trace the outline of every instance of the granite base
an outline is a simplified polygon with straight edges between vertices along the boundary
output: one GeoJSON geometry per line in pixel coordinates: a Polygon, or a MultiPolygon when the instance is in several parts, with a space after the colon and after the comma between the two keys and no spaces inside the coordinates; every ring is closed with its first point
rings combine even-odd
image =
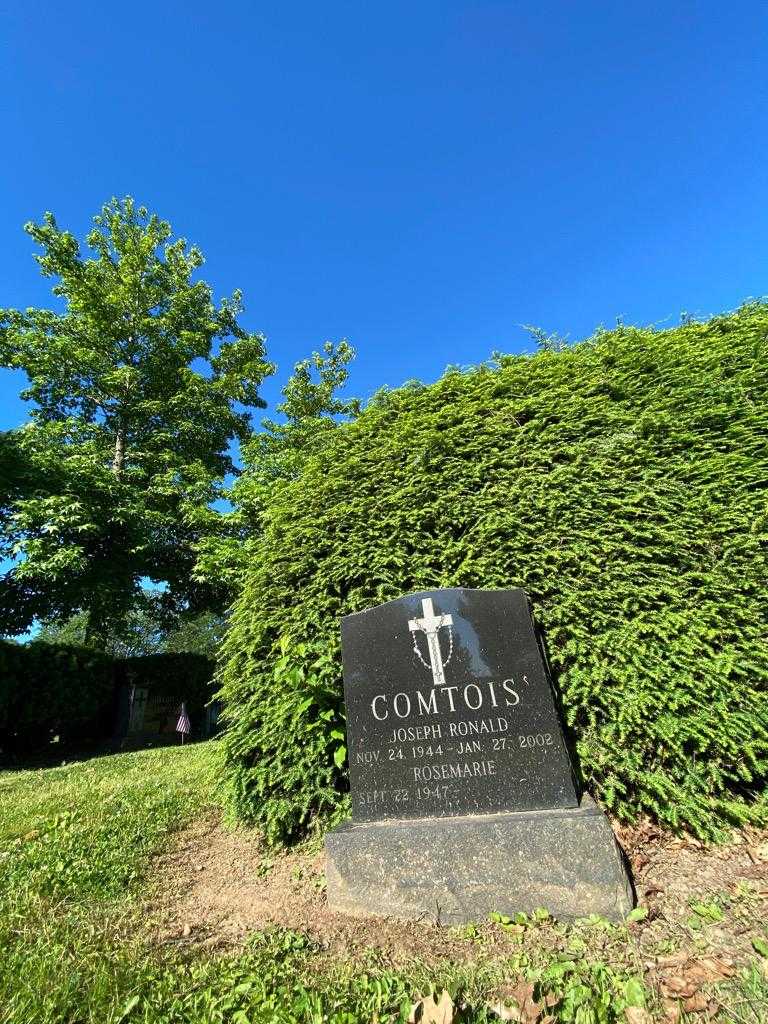
{"type": "Polygon", "coordinates": [[[364,824],[346,823],[326,835],[327,892],[330,908],[357,916],[379,915],[407,919],[426,919],[450,925],[484,920],[493,911],[509,916],[543,907],[562,921],[595,914],[620,921],[633,907],[633,891],[624,860],[605,815],[587,795],[576,808],[479,815],[434,819],[388,820],[364,824]]]}

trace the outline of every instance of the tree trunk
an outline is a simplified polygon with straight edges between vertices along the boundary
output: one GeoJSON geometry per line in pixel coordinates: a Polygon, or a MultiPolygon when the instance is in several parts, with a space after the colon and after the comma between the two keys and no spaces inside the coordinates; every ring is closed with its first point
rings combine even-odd
{"type": "Polygon", "coordinates": [[[107,625],[103,615],[103,609],[97,610],[94,606],[87,610],[86,618],[85,637],[85,645],[89,647],[93,647],[100,651],[105,651],[108,632],[107,625]]]}
{"type": "Polygon", "coordinates": [[[112,466],[113,473],[118,477],[122,475],[125,459],[125,432],[123,428],[119,427],[116,434],[114,454],[112,466]]]}

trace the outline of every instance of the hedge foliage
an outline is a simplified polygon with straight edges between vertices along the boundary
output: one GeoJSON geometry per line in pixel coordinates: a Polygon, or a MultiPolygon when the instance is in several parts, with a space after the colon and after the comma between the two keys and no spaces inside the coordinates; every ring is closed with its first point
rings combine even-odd
{"type": "Polygon", "coordinates": [[[64,645],[58,646],[40,642],[23,645],[0,640],[0,753],[50,750],[50,744],[56,739],[63,746],[86,742],[108,734],[114,711],[113,661],[109,656],[84,648],[64,645]]]}
{"type": "Polygon", "coordinates": [[[118,659],[87,648],[38,641],[23,645],[0,640],[0,754],[50,753],[52,742],[64,748],[113,739],[117,721],[118,689],[121,684],[134,684],[148,689],[152,694],[185,701],[194,729],[199,730],[204,720],[205,706],[211,699],[214,662],[196,653],[169,653],[118,659]]]}
{"type": "Polygon", "coordinates": [[[274,490],[261,547],[234,612],[221,675],[229,727],[224,744],[225,771],[234,810],[278,841],[343,808],[345,784],[339,616],[414,591],[446,586],[526,588],[543,627],[587,788],[620,817],[629,820],[644,811],[666,825],[713,837],[731,822],[765,819],[768,770],[768,556],[768,306],[755,302],[730,315],[665,331],[622,327],[561,350],[497,358],[496,364],[448,373],[433,386],[412,385],[378,395],[355,422],[338,427],[296,480],[274,490]]]}

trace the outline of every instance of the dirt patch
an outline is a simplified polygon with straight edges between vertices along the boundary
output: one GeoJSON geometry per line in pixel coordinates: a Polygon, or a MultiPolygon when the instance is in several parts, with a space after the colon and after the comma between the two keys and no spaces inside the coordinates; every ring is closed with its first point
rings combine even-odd
{"type": "MultiPolygon", "coordinates": [[[[254,832],[226,829],[213,812],[173,838],[173,846],[154,859],[154,896],[145,908],[155,923],[155,938],[162,943],[187,943],[225,950],[241,946],[250,934],[276,925],[307,934],[329,952],[347,955],[373,948],[395,965],[415,957],[427,962],[472,960],[504,955],[519,947],[521,932],[482,923],[477,929],[445,928],[425,922],[401,922],[378,918],[358,919],[331,912],[325,898],[323,852],[301,849],[277,854],[265,849],[254,832]]],[[[640,905],[648,908],[647,920],[631,925],[628,955],[647,970],[663,967],[665,958],[678,965],[693,957],[715,954],[729,964],[743,963],[752,952],[752,937],[765,934],[768,917],[768,832],[741,832],[727,845],[706,847],[692,839],[679,839],[648,824],[616,831],[631,862],[640,905]]],[[[563,932],[538,928],[536,941],[556,949],[563,932]]]]}
{"type": "MultiPolygon", "coordinates": [[[[144,906],[157,923],[157,939],[163,943],[187,942],[224,949],[242,946],[250,934],[276,925],[309,935],[327,951],[347,955],[373,948],[395,963],[412,958],[461,960],[473,953],[472,943],[462,938],[460,929],[441,928],[428,922],[403,922],[377,918],[354,918],[331,911],[325,897],[324,852],[301,850],[276,853],[263,847],[256,833],[243,830],[231,831],[222,826],[219,815],[211,813],[177,836],[174,846],[154,859],[155,899],[144,906]]],[[[493,945],[500,953],[513,944],[509,936],[503,933],[494,936],[493,945]]]]}
{"type": "Polygon", "coordinates": [[[631,828],[616,828],[617,837],[630,859],[639,905],[648,908],[648,917],[636,934],[640,948],[648,952],[660,949],[692,949],[698,953],[715,951],[739,963],[753,952],[752,937],[768,932],[768,832],[750,829],[734,833],[732,841],[721,845],[706,845],[692,837],[677,837],[647,823],[631,828]]]}

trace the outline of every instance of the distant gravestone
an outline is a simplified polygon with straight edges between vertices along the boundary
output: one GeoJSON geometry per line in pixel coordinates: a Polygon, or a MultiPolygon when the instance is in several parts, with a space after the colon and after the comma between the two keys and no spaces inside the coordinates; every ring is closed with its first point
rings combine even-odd
{"type": "Polygon", "coordinates": [[[414,594],[346,617],[341,624],[353,821],[326,836],[329,903],[351,913],[387,913],[403,917],[429,916],[451,922],[473,921],[493,910],[506,913],[546,906],[563,918],[595,913],[618,918],[632,906],[631,889],[608,822],[588,796],[580,800],[548,669],[524,590],[491,591],[454,588],[414,594]]]}

